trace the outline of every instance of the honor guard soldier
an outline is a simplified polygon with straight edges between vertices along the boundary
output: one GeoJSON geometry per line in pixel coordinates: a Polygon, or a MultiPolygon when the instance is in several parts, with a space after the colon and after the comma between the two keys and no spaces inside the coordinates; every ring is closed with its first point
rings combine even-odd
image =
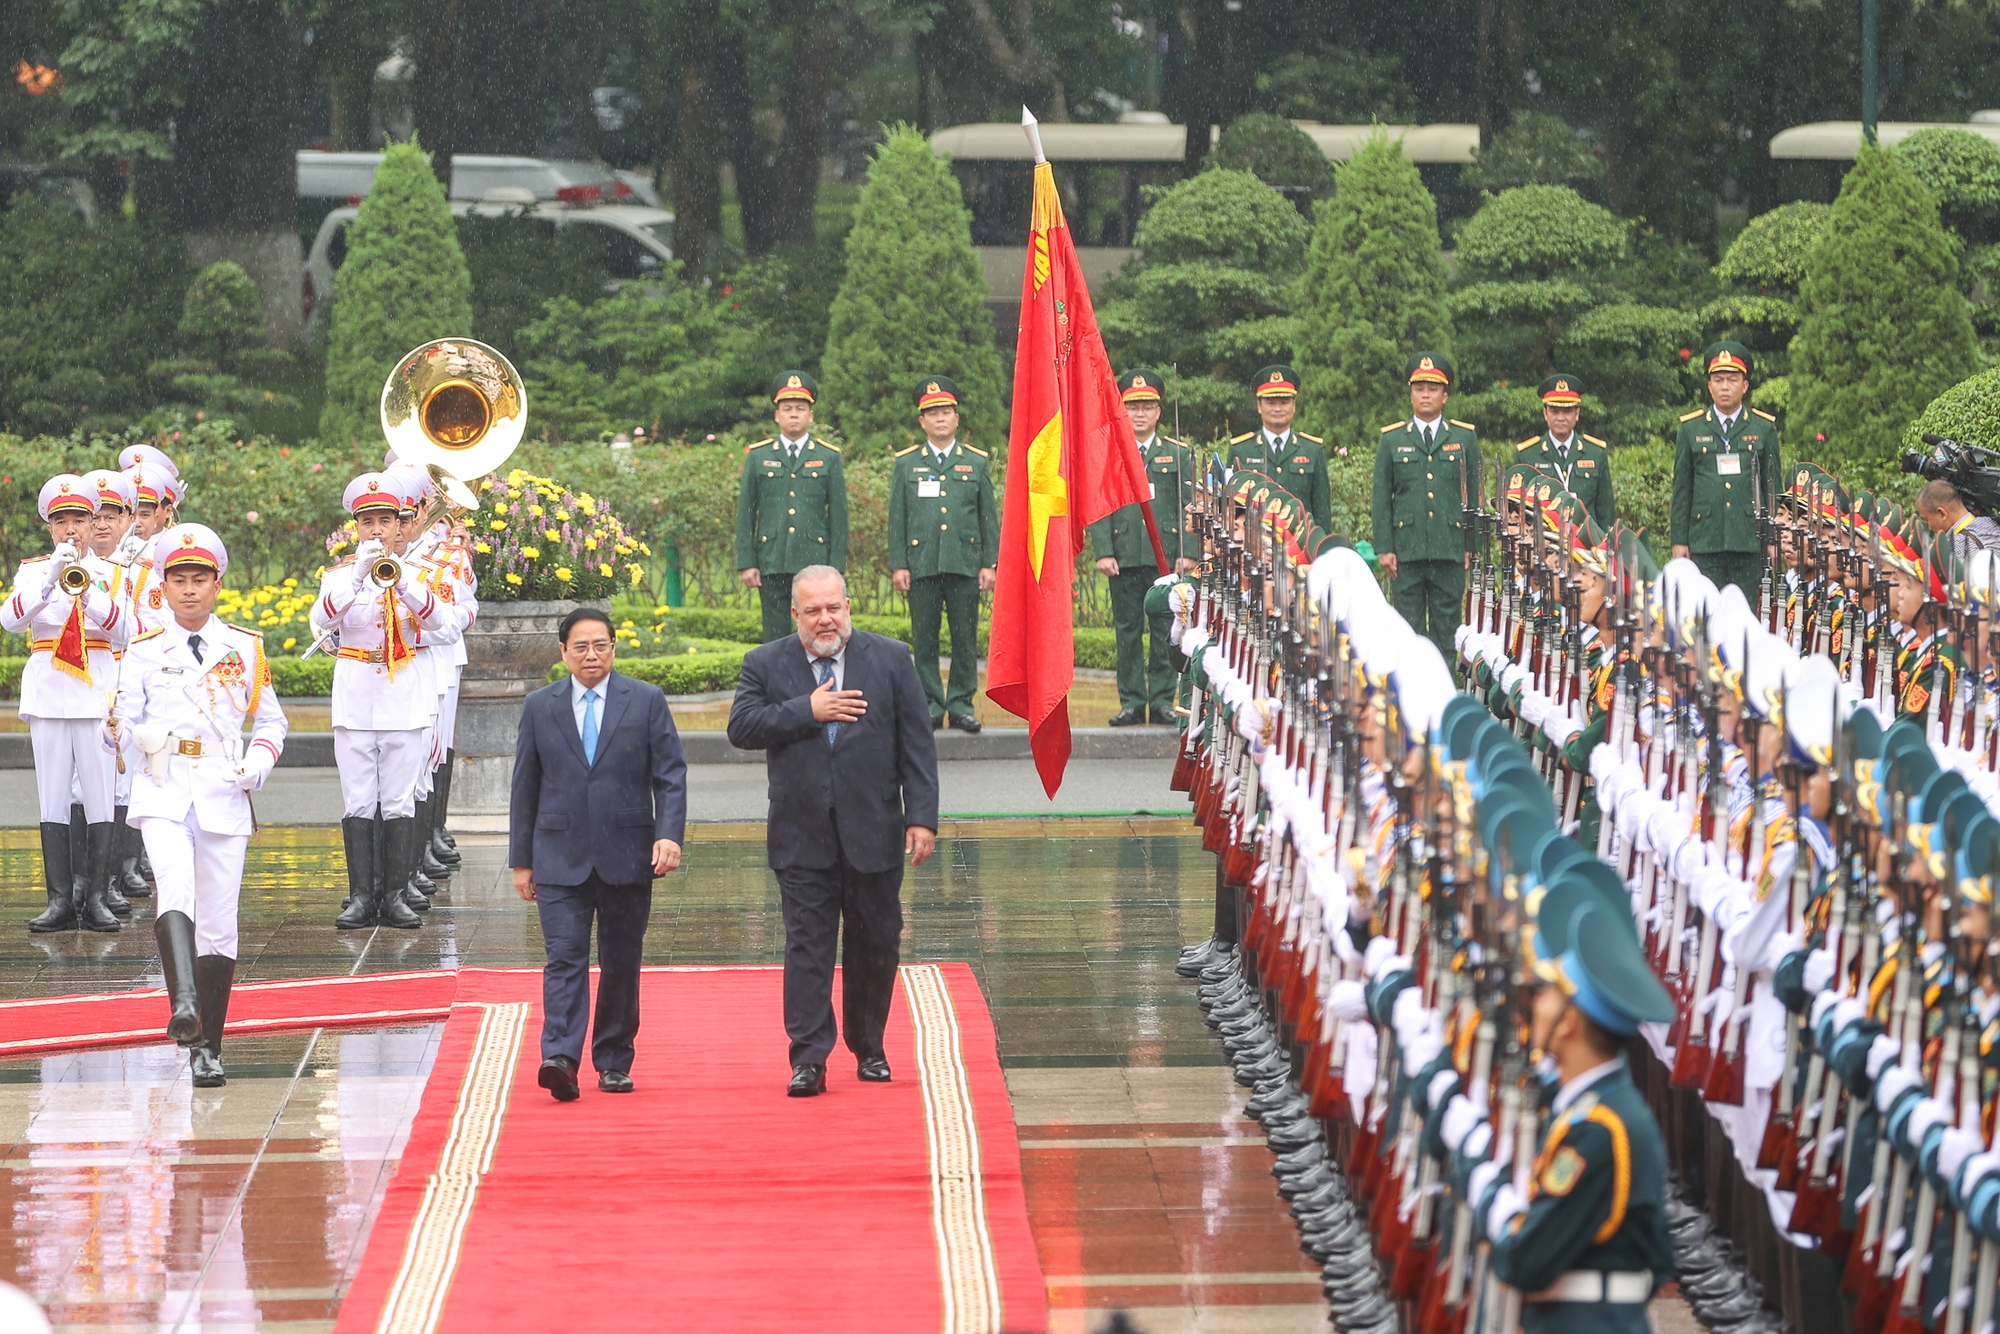
{"type": "Polygon", "coordinates": [[[27,924],[37,934],[78,928],[115,933],[121,925],[106,901],[115,850],[114,766],[95,741],[116,684],[116,653],[124,648],[130,618],[87,550],[97,495],[81,476],[66,474],[49,479],[38,495],[38,512],[47,524],[53,554],[24,560],[16,572],[13,594],[0,606],[0,628],[29,639],[30,655],[21,676],[19,714],[28,724],[36,768],[47,908],[27,924]],[[70,839],[73,793],[83,808],[86,831],[80,858],[70,839]]]}
{"type": "Polygon", "coordinates": [[[959,417],[955,382],[943,376],[931,376],[919,383],[914,398],[926,442],[897,453],[891,485],[887,546],[893,586],[908,596],[916,668],[926,694],[934,730],[946,724],[972,734],[981,730],[973,709],[978,669],[977,620],[980,597],[994,586],[998,553],[998,523],[987,453],[956,441],[959,417]],[[953,664],[948,692],[939,674],[940,615],[949,615],[953,664]]]}
{"type": "Polygon", "coordinates": [[[1775,416],[1745,405],[1753,367],[1749,351],[1737,342],[1723,341],[1711,345],[1702,356],[1712,407],[1682,416],[1677,434],[1670,529],[1673,556],[1690,557],[1718,588],[1735,583],[1754,604],[1765,561],[1759,530],[1760,508],[1769,511],[1779,494],[1779,434],[1775,416]]]}
{"type": "Polygon", "coordinates": [[[1618,517],[1607,446],[1602,439],[1579,432],[1582,394],[1581,380],[1571,374],[1555,374],[1542,381],[1539,389],[1547,429],[1517,445],[1514,462],[1535,466],[1559,480],[1562,486],[1581,501],[1600,532],[1610,533],[1618,517]]]}
{"type": "Polygon", "coordinates": [[[811,376],[797,370],[778,375],[770,389],[779,434],[747,448],[737,505],[736,562],[744,586],[759,589],[764,643],[792,634],[790,583],[793,572],[811,565],[829,565],[844,572],[848,545],[847,497],[840,450],[812,436],[817,385],[811,376]]]}
{"type": "Polygon", "coordinates": [[[1323,441],[1293,429],[1297,407],[1297,377],[1289,366],[1270,365],[1257,372],[1254,394],[1262,425],[1259,430],[1233,437],[1223,460],[1231,470],[1249,469],[1272,477],[1301,500],[1313,520],[1322,528],[1330,528],[1330,484],[1327,471],[1328,461],[1323,441]]]}
{"type": "Polygon", "coordinates": [[[1405,364],[1413,416],[1380,429],[1373,480],[1373,542],[1381,567],[1391,581],[1392,604],[1414,630],[1430,639],[1450,663],[1455,658],[1454,637],[1460,623],[1467,562],[1463,517],[1465,506],[1479,504],[1482,469],[1479,440],[1472,424],[1443,417],[1452,376],[1452,364],[1440,354],[1421,351],[1405,364]]]}
{"type": "Polygon", "coordinates": [[[405,898],[420,853],[416,845],[415,790],[427,757],[426,736],[438,703],[434,680],[415,659],[420,636],[441,631],[451,616],[450,608],[423,585],[418,568],[389,554],[399,537],[403,498],[395,479],[372,471],[350,481],[342,499],[356,525],[356,553],[324,572],[310,621],[316,634],[333,633],[339,640],[331,697],[334,750],[345,802],[342,825],[350,894],[334,924],[342,930],[379,925],[414,930],[421,922],[405,898]]]}
{"type": "Polygon", "coordinates": [[[148,845],[158,884],[154,930],[170,1006],[168,1036],[191,1052],[193,1084],[213,1088],[225,1083],[220,1051],[237,956],[238,907],[247,841],[256,828],[250,794],[260,788],[281,754],[288,724],[276,697],[261,633],[223,623],[212,614],[229,556],[218,535],[200,524],[168,528],[151,545],[167,614],[162,623],[135,638],[121,666],[116,708],[105,726],[105,743],[121,752],[133,777],[131,819],[148,845]]]}
{"type": "MultiPolygon", "coordinates": [[[[108,590],[127,619],[128,635],[134,638],[151,624],[141,612],[142,580],[149,574],[151,545],[137,524],[138,484],[131,474],[99,469],[83,475],[96,490],[98,504],[90,536],[91,555],[98,560],[108,590]]],[[[126,819],[132,780],[129,766],[114,766],[114,825],[111,880],[105,894],[106,905],[121,919],[133,915],[128,897],[149,897],[151,890],[139,870],[140,840],[126,819]]],[[[82,814],[80,806],[72,804],[72,845],[82,814]]]]}
{"type": "Polygon", "coordinates": [[[1183,554],[1193,539],[1184,532],[1186,510],[1192,499],[1197,466],[1193,448],[1156,432],[1161,414],[1161,376],[1150,370],[1136,370],[1118,381],[1149,483],[1151,509],[1169,569],[1160,571],[1140,506],[1127,505],[1087,529],[1098,568],[1108,579],[1115,631],[1120,712],[1108,721],[1112,727],[1172,723],[1176,674],[1171,665],[1170,616],[1149,616],[1144,605],[1149,588],[1161,576],[1194,567],[1183,554]]]}

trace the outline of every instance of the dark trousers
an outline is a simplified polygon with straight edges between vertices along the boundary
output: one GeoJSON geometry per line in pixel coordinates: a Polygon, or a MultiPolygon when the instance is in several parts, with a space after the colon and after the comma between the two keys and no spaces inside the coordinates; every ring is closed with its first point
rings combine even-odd
{"type": "Polygon", "coordinates": [[[932,717],[973,715],[978,673],[977,628],[980,596],[976,576],[941,574],[913,578],[907,600],[911,618],[914,659],[932,717]],[[940,621],[943,614],[949,617],[952,664],[949,691],[944,687],[939,668],[940,621]]]}
{"type": "Polygon", "coordinates": [[[1692,552],[1692,558],[1702,573],[1720,589],[1733,583],[1742,591],[1753,612],[1759,609],[1758,583],[1763,574],[1765,559],[1762,552],[1692,552]]]}
{"type": "Polygon", "coordinates": [[[1455,666],[1457,659],[1455,636],[1462,619],[1465,572],[1461,560],[1400,561],[1398,576],[1391,581],[1391,602],[1413,630],[1429,639],[1438,647],[1446,662],[1455,666]]]}
{"type": "Polygon", "coordinates": [[[1123,568],[1108,580],[1116,646],[1116,677],[1121,710],[1151,710],[1164,717],[1171,712],[1176,678],[1170,662],[1170,615],[1149,617],[1144,606],[1146,595],[1160,575],[1152,565],[1123,568]]]}
{"type": "Polygon", "coordinates": [[[589,976],[592,921],[596,918],[600,975],[591,1044],[592,1067],[598,1071],[630,1072],[640,1017],[639,970],[652,893],[650,885],[609,885],[593,874],[582,886],[537,885],[536,901],[545,943],[543,1058],[562,1055],[580,1064],[590,1007],[589,976]]]}
{"type": "Polygon", "coordinates": [[[786,944],[784,975],[784,1017],[792,1064],[825,1065],[839,1034],[831,1001],[836,945],[842,938],[843,1014],[846,1047],[858,1058],[882,1055],[884,1030],[896,983],[903,921],[900,904],[901,864],[886,872],[859,872],[841,860],[829,869],[778,869],[786,944]]]}
{"type": "Polygon", "coordinates": [[[792,577],[790,573],[766,573],[761,573],[761,584],[759,590],[762,622],[761,626],[762,642],[771,642],[794,633],[794,624],[791,617],[790,600],[792,577]]]}

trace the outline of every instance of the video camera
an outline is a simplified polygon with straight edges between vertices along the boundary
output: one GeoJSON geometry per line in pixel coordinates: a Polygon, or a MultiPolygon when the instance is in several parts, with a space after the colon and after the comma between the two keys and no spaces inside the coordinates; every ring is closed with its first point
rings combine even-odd
{"type": "Polygon", "coordinates": [[[2000,511],[2000,467],[1994,466],[2000,452],[1977,446],[1967,446],[1935,434],[1925,433],[1921,437],[1928,450],[1908,449],[1900,457],[1900,470],[1931,480],[1942,480],[1951,485],[1969,510],[1980,516],[1993,516],[2000,511]]]}

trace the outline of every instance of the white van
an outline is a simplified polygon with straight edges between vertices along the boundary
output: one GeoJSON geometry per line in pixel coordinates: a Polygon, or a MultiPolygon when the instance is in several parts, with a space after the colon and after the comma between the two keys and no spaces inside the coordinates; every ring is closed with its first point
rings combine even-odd
{"type": "MultiPolygon", "coordinates": [[[[525,215],[550,229],[580,225],[593,228],[604,257],[607,285],[662,275],[673,257],[673,212],[637,204],[574,205],[564,202],[540,202],[522,185],[490,188],[479,202],[455,201],[450,206],[455,217],[525,215]]],[[[346,233],[359,209],[353,205],[335,208],[322,221],[308,253],[302,291],[304,327],[309,340],[325,332],[334,286],[334,276],[346,257],[346,233]]]]}
{"type": "MultiPolygon", "coordinates": [[[[454,156],[449,199],[479,202],[492,188],[517,187],[530,191],[537,200],[616,203],[635,194],[634,189],[603,163],[581,160],[548,160],[526,157],[464,154],[454,156]]],[[[355,203],[367,195],[383,155],[378,152],[331,152],[300,150],[296,153],[299,198],[355,203]]]]}

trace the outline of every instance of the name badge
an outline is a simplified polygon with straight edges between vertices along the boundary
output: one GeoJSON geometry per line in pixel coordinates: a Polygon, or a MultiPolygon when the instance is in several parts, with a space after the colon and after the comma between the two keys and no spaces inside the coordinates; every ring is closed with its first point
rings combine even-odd
{"type": "Polygon", "coordinates": [[[1741,471],[1742,456],[1738,453],[1733,452],[1721,454],[1716,456],[1718,474],[1725,476],[1739,475],[1741,471]]]}
{"type": "Polygon", "coordinates": [[[938,498],[942,495],[941,481],[934,479],[918,481],[918,494],[920,498],[938,498]]]}

